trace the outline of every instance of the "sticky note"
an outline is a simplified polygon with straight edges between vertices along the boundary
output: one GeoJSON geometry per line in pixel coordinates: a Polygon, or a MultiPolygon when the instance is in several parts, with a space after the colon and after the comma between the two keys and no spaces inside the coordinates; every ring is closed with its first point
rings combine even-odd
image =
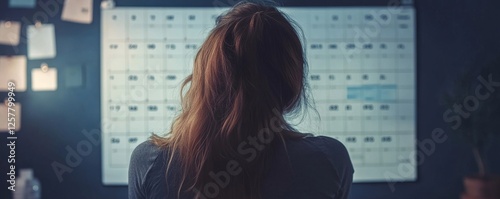
{"type": "Polygon", "coordinates": [[[21,25],[19,22],[11,21],[0,21],[0,45],[6,45],[17,46],[19,43],[20,39],[20,35],[21,25]]]}
{"type": "Polygon", "coordinates": [[[61,17],[62,20],[67,21],[86,24],[90,24],[92,21],[92,0],[65,0],[63,9],[61,17]]]}
{"type": "Polygon", "coordinates": [[[56,49],[55,32],[53,24],[44,24],[38,27],[34,25],[30,25],[27,30],[28,34],[28,59],[37,59],[54,58],[56,55],[56,49]]]}
{"type": "Polygon", "coordinates": [[[45,71],[39,68],[34,68],[36,69],[32,69],[32,74],[31,72],[32,78],[32,90],[35,91],[52,91],[57,89],[57,69],[53,68],[49,68],[45,71]]]}
{"type": "Polygon", "coordinates": [[[70,88],[81,87],[82,87],[83,83],[83,71],[82,66],[70,66],[64,68],[64,80],[66,87],[70,88]]]}
{"type": "Polygon", "coordinates": [[[24,91],[26,90],[26,75],[27,71],[26,67],[27,63],[26,57],[24,56],[0,56],[0,91],[8,91],[8,83],[12,81],[15,85],[15,92],[24,91]]]}
{"type": "Polygon", "coordinates": [[[9,0],[9,7],[12,8],[34,8],[36,4],[36,0],[9,0]]]}
{"type": "Polygon", "coordinates": [[[9,107],[11,108],[9,111],[9,108],[7,104],[5,104],[3,100],[0,103],[0,132],[9,132],[7,131],[12,130],[16,131],[20,130],[21,124],[21,104],[19,103],[14,103],[14,106],[9,107]]]}

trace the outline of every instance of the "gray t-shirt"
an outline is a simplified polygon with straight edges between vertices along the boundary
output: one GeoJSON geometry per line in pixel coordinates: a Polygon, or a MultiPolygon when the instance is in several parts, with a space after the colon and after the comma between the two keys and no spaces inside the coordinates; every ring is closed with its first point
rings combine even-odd
{"type": "MultiPolygon", "coordinates": [[[[343,144],[332,138],[321,136],[309,136],[301,139],[286,139],[284,143],[278,142],[273,146],[273,151],[269,169],[264,177],[262,192],[263,199],[344,199],[348,197],[354,171],[347,151],[343,144]]],[[[193,199],[193,193],[181,193],[178,198],[178,190],[180,182],[179,169],[175,161],[171,164],[166,180],[166,165],[170,155],[167,150],[159,148],[147,140],[138,146],[132,154],[129,172],[129,199],[193,199]]]]}

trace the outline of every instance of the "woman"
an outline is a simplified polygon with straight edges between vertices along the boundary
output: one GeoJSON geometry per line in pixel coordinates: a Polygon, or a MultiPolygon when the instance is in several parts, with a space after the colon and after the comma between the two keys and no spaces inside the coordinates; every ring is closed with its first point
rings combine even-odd
{"type": "Polygon", "coordinates": [[[151,140],[141,144],[133,151],[129,173],[129,198],[137,198],[172,199],[176,198],[261,199],[320,199],[347,198],[352,180],[353,168],[344,145],[334,139],[325,137],[316,137],[298,132],[284,120],[284,115],[296,115],[308,102],[305,94],[307,69],[301,42],[295,29],[284,14],[273,6],[246,2],[238,4],[224,15],[219,17],[216,25],[196,55],[193,72],[182,85],[188,87],[182,99],[182,111],[173,123],[170,134],[165,137],[153,136],[151,140]]]}

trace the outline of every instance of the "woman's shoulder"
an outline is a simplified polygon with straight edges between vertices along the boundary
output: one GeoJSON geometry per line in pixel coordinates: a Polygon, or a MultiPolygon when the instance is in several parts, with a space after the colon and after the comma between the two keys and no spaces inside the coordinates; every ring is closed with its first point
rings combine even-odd
{"type": "Polygon", "coordinates": [[[310,143],[315,145],[316,146],[321,146],[325,145],[331,147],[336,147],[345,148],[343,144],[341,142],[334,138],[326,136],[318,135],[319,136],[312,135],[308,135],[304,137],[303,137],[301,141],[310,143]]]}
{"type": "Polygon", "coordinates": [[[334,138],[325,136],[312,136],[303,138],[315,146],[320,149],[320,151],[326,154],[327,155],[334,155],[335,153],[335,156],[344,155],[348,156],[348,152],[346,148],[343,143],[334,138]]]}
{"type": "Polygon", "coordinates": [[[159,158],[164,150],[163,150],[152,142],[150,139],[139,144],[133,151],[131,155],[130,163],[129,168],[129,173],[130,177],[133,177],[141,182],[144,182],[147,175],[157,163],[159,158]]]}
{"type": "Polygon", "coordinates": [[[325,136],[315,136],[309,135],[299,139],[295,139],[287,141],[287,149],[291,154],[295,154],[303,159],[322,159],[327,161],[331,165],[342,172],[349,172],[354,171],[352,165],[349,154],[345,146],[341,142],[334,138],[325,136]]]}
{"type": "Polygon", "coordinates": [[[161,152],[162,150],[157,146],[150,140],[147,140],[141,143],[133,150],[131,158],[136,159],[142,162],[147,162],[154,161],[158,156],[161,152]]]}
{"type": "MultiPolygon", "coordinates": [[[[130,198],[165,198],[167,192],[165,189],[167,186],[165,179],[166,164],[168,156],[168,150],[155,144],[150,139],[139,144],[132,152],[129,170],[129,194],[130,198]],[[140,197],[134,197],[136,196],[142,196],[140,197]]],[[[167,185],[170,187],[175,187],[175,185],[167,185]]]]}
{"type": "Polygon", "coordinates": [[[306,136],[296,139],[288,139],[287,141],[287,145],[294,147],[299,147],[304,149],[308,149],[308,151],[314,151],[329,152],[334,151],[340,153],[347,153],[347,149],[345,147],[341,142],[336,139],[331,137],[323,136],[306,135],[306,136]]]}
{"type": "MultiPolygon", "coordinates": [[[[296,139],[294,138],[285,140],[285,145],[276,158],[280,158],[284,152],[287,158],[292,178],[286,190],[285,198],[343,198],[336,196],[341,196],[348,191],[348,186],[352,180],[353,170],[352,164],[347,150],[341,142],[333,138],[324,136],[315,136],[309,135],[296,139]]],[[[288,167],[282,166],[278,169],[282,170],[288,167]]],[[[278,159],[282,162],[284,160],[278,159]]]]}

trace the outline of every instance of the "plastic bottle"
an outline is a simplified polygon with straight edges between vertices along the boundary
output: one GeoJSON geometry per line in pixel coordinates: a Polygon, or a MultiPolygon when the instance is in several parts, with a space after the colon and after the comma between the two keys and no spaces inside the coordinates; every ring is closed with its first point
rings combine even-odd
{"type": "Polygon", "coordinates": [[[22,169],[21,168],[19,177],[16,180],[16,188],[14,192],[13,193],[13,199],[41,199],[41,186],[39,180],[34,177],[32,169],[22,169]]]}

